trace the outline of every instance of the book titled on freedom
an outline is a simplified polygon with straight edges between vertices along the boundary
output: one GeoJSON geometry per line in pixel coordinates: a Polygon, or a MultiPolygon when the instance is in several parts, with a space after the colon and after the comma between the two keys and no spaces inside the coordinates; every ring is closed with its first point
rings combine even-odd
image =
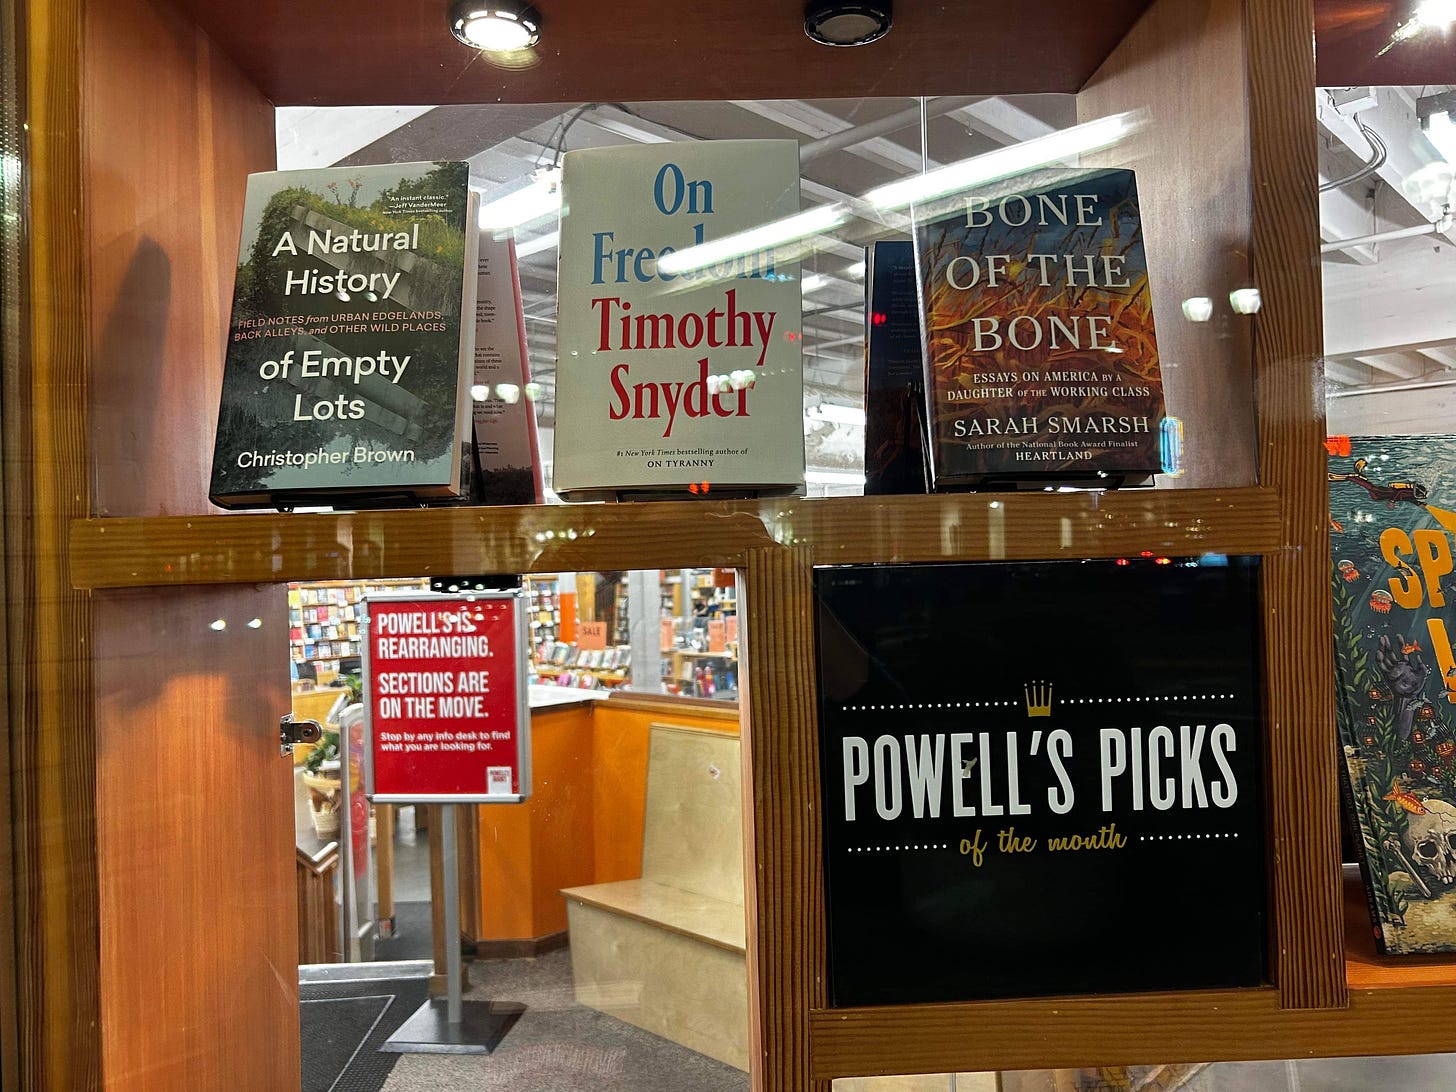
{"type": "Polygon", "coordinates": [[[220,507],[356,506],[446,502],[463,497],[469,465],[476,227],[465,162],[428,162],[262,173],[249,175],[209,496],[220,507]]]}
{"type": "Polygon", "coordinates": [[[929,442],[935,489],[1039,487],[1051,483],[1104,486],[1146,484],[1161,467],[1160,430],[1166,412],[1134,172],[1115,170],[1042,171],[983,188],[963,198],[951,214],[925,217],[915,231],[925,353],[929,442]]]}
{"type": "Polygon", "coordinates": [[[569,499],[658,496],[737,496],[801,490],[804,468],[799,268],[780,224],[800,211],[797,143],[787,140],[690,142],[577,150],[563,157],[553,489],[569,499]]]}

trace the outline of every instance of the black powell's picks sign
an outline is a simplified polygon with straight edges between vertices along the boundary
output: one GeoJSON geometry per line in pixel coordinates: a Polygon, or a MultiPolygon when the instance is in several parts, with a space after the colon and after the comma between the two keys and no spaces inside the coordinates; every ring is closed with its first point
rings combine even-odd
{"type": "Polygon", "coordinates": [[[1260,773],[1263,742],[1258,708],[1256,559],[1212,558],[835,568],[816,572],[821,740],[831,1000],[837,1006],[1256,985],[1265,981],[1265,893],[1260,773]]]}

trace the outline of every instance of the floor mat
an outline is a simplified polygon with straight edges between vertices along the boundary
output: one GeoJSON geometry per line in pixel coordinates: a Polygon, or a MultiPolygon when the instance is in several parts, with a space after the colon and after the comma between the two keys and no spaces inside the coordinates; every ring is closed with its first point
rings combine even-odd
{"type": "Polygon", "coordinates": [[[300,1007],[302,1092],[380,1092],[399,1056],[379,1053],[378,1047],[427,999],[427,979],[420,978],[334,983],[313,983],[300,985],[300,1007]]]}

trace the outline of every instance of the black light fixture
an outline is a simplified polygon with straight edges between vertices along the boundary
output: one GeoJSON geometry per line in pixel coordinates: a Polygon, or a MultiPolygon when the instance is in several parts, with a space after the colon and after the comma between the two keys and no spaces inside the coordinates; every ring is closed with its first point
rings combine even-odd
{"type": "Polygon", "coordinates": [[[890,30],[893,17],[891,0],[810,0],[805,9],[804,24],[806,34],[817,43],[833,46],[855,46],[867,44],[880,38],[890,30]]]}
{"type": "Polygon", "coordinates": [[[448,12],[451,32],[461,43],[488,53],[511,53],[530,48],[539,43],[542,21],[539,13],[533,5],[517,0],[455,0],[448,12]]]}

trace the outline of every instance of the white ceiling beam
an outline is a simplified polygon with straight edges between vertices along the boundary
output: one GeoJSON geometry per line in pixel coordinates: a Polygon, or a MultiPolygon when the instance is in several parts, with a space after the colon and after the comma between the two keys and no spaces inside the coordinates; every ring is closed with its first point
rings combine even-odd
{"type": "Polygon", "coordinates": [[[275,110],[275,135],[278,170],[286,170],[328,167],[431,111],[434,107],[280,107],[275,110]]]}
{"type": "Polygon", "coordinates": [[[991,97],[955,110],[949,116],[968,124],[976,131],[1007,146],[1050,134],[1055,128],[1014,105],[1005,98],[991,97]]]}
{"type": "Polygon", "coordinates": [[[1451,422],[1456,416],[1456,383],[1422,385],[1410,390],[1382,390],[1378,387],[1368,392],[1352,393],[1339,392],[1339,396],[1327,399],[1328,430],[1332,434],[1359,435],[1398,435],[1442,433],[1451,431],[1451,422]]]}
{"type": "MultiPolygon", "coordinates": [[[[854,124],[799,100],[731,100],[733,105],[765,119],[817,140],[854,129],[854,124]]],[[[932,160],[923,160],[921,153],[883,137],[872,137],[844,148],[846,153],[900,172],[935,169],[939,164],[932,160]]]]}
{"type": "Polygon", "coordinates": [[[1429,346],[1417,350],[1420,354],[1434,362],[1442,368],[1456,370],[1456,346],[1429,346]]]}
{"type": "Polygon", "coordinates": [[[1429,368],[1428,362],[1416,352],[1397,352],[1356,356],[1355,360],[1378,372],[1404,380],[1418,379],[1425,374],[1429,368]]]}
{"type": "MultiPolygon", "coordinates": [[[[1319,196],[1321,241],[1326,243],[1368,235],[1380,230],[1372,209],[1367,207],[1344,189],[1322,192],[1319,196]]],[[[1340,252],[1362,265],[1373,265],[1378,260],[1374,245],[1368,245],[1346,248],[1340,252]]],[[[1322,174],[1319,181],[1322,185],[1327,181],[1322,174]]]]}
{"type": "MultiPolygon", "coordinates": [[[[1405,181],[1419,170],[1443,159],[1421,132],[1416,114],[1408,99],[1385,87],[1374,88],[1379,105],[1360,114],[1360,119],[1381,137],[1387,148],[1387,158],[1376,174],[1415,215],[1428,222],[1436,218],[1441,210],[1413,202],[1404,185],[1405,181]]],[[[1369,160],[1372,148],[1356,121],[1336,110],[1323,90],[1316,90],[1316,110],[1320,126],[1360,160],[1369,160]]],[[[1448,241],[1456,242],[1456,232],[1450,231],[1443,234],[1448,241]]]]}
{"type": "Polygon", "coordinates": [[[932,98],[869,122],[858,123],[801,146],[800,152],[801,164],[866,142],[872,138],[919,128],[923,119],[927,121],[952,113],[962,107],[980,101],[976,96],[932,98]]]}
{"type": "Polygon", "coordinates": [[[1388,254],[1374,267],[1325,263],[1323,267],[1325,354],[1334,357],[1349,357],[1448,345],[1456,340],[1456,249],[1444,244],[1422,246],[1388,254]]]}
{"type": "Polygon", "coordinates": [[[1371,382],[1370,370],[1364,366],[1335,360],[1325,360],[1325,373],[1327,378],[1345,386],[1365,386],[1371,382]]]}

